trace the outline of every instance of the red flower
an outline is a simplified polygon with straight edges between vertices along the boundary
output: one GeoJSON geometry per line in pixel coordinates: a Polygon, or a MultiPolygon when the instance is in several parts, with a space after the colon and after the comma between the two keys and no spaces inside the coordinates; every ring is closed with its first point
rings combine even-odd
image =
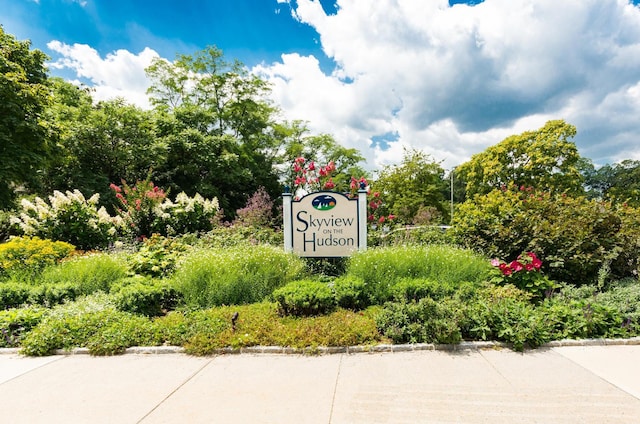
{"type": "Polygon", "coordinates": [[[306,159],[302,157],[299,157],[295,159],[295,162],[299,164],[304,164],[306,161],[306,159]]]}
{"type": "Polygon", "coordinates": [[[331,189],[335,188],[335,185],[331,178],[326,182],[324,186],[325,189],[331,189]]]}
{"type": "Polygon", "coordinates": [[[315,170],[315,163],[312,161],[311,161],[308,166],[308,170],[311,171],[315,170]]]}
{"type": "Polygon", "coordinates": [[[378,198],[380,197],[380,193],[378,192],[374,192],[373,196],[374,198],[378,198]]]}
{"type": "Polygon", "coordinates": [[[394,218],[396,217],[392,214],[390,214],[387,219],[390,220],[396,219],[394,218]]]}
{"type": "Polygon", "coordinates": [[[368,218],[369,221],[374,221],[375,218],[374,215],[369,215],[368,218]]]}
{"type": "Polygon", "coordinates": [[[328,175],[328,171],[327,171],[326,167],[321,167],[319,171],[319,175],[322,176],[326,176],[328,175]]]}
{"type": "Polygon", "coordinates": [[[113,183],[111,183],[109,187],[117,193],[119,193],[123,190],[121,188],[113,183]]]}
{"type": "Polygon", "coordinates": [[[336,170],[336,167],[334,162],[332,161],[330,161],[327,166],[326,168],[327,172],[332,172],[336,170]]]}
{"type": "Polygon", "coordinates": [[[378,221],[381,225],[382,224],[385,222],[385,217],[383,216],[381,216],[378,221]]]}
{"type": "Polygon", "coordinates": [[[532,252],[528,252],[527,254],[531,259],[531,263],[534,269],[538,270],[540,269],[542,265],[542,261],[532,252]]]}
{"type": "Polygon", "coordinates": [[[518,261],[517,260],[513,260],[509,265],[511,269],[516,272],[520,271],[524,269],[524,265],[518,261]]]}
{"type": "Polygon", "coordinates": [[[527,271],[531,271],[534,270],[534,267],[532,263],[527,263],[526,265],[525,263],[525,268],[527,271]]]}

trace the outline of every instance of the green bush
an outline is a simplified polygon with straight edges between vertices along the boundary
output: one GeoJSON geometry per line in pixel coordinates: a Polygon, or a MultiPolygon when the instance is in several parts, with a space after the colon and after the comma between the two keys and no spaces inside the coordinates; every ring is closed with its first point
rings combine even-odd
{"type": "Polygon", "coordinates": [[[347,268],[347,274],[356,277],[362,278],[367,285],[371,287],[371,291],[376,302],[382,303],[391,297],[391,288],[400,280],[404,278],[422,278],[440,282],[455,284],[467,281],[472,282],[479,282],[485,280],[491,272],[491,267],[488,261],[471,251],[450,246],[440,245],[430,246],[412,246],[388,248],[376,248],[355,254],[350,258],[347,268]]]}
{"type": "Polygon", "coordinates": [[[459,303],[451,299],[437,301],[430,298],[423,298],[415,302],[388,302],[376,317],[376,324],[381,334],[391,339],[395,343],[442,343],[449,344],[461,342],[462,337],[460,323],[462,316],[460,312],[462,308],[459,303]]]}
{"type": "Polygon", "coordinates": [[[202,235],[200,241],[205,247],[220,248],[225,248],[241,246],[248,247],[256,245],[267,245],[279,247],[283,245],[284,241],[282,231],[276,231],[270,228],[262,227],[263,228],[250,227],[238,225],[227,227],[217,227],[202,235]]]}
{"type": "Polygon", "coordinates": [[[69,350],[78,347],[88,347],[91,354],[111,354],[120,353],[124,348],[135,345],[149,345],[160,344],[161,334],[147,318],[116,310],[115,306],[106,294],[97,294],[79,299],[77,301],[60,305],[50,310],[40,323],[24,336],[21,342],[22,353],[32,356],[41,356],[50,354],[57,349],[69,350]]]}
{"type": "Polygon", "coordinates": [[[363,279],[353,276],[345,275],[334,280],[332,288],[333,288],[336,303],[339,307],[347,309],[356,310],[364,309],[373,304],[372,298],[372,294],[363,279]]]}
{"type": "Polygon", "coordinates": [[[447,297],[451,297],[456,292],[456,288],[453,284],[446,282],[439,282],[422,278],[404,278],[397,282],[391,289],[392,296],[395,301],[404,302],[416,301],[428,297],[434,300],[438,300],[447,297]]]}
{"type": "Polygon", "coordinates": [[[437,226],[412,226],[397,228],[387,233],[379,231],[369,233],[368,242],[368,246],[395,246],[418,245],[443,244],[453,244],[453,240],[451,234],[445,227],[437,226]]]}
{"type": "Polygon", "coordinates": [[[303,261],[291,254],[286,253],[280,248],[265,246],[252,246],[251,248],[239,247],[216,250],[201,250],[192,252],[173,275],[174,286],[183,294],[186,304],[192,307],[208,307],[222,305],[231,305],[258,302],[266,298],[277,288],[301,276],[304,268],[303,261]]]}
{"type": "Polygon", "coordinates": [[[30,288],[25,283],[9,281],[11,282],[0,282],[0,309],[5,309],[16,308],[29,302],[30,288]]]}
{"type": "Polygon", "coordinates": [[[25,308],[0,311],[0,348],[12,347],[16,347],[20,345],[22,337],[38,324],[42,320],[46,313],[46,309],[37,307],[25,308]]]}
{"type": "Polygon", "coordinates": [[[49,204],[44,200],[38,197],[32,202],[24,198],[21,203],[22,211],[16,221],[25,235],[36,236],[52,240],[67,242],[83,250],[88,250],[106,247],[115,240],[118,222],[107,213],[104,207],[98,208],[99,195],[95,194],[87,200],[78,190],[64,192],[56,191],[49,198],[49,204]]]}
{"type": "Polygon", "coordinates": [[[75,286],[78,294],[91,294],[98,291],[109,292],[111,286],[126,277],[127,269],[126,263],[121,256],[112,254],[101,253],[81,256],[64,262],[56,266],[46,268],[34,282],[43,284],[65,284],[75,286]]]}
{"type": "Polygon", "coordinates": [[[46,267],[57,263],[71,254],[75,249],[73,245],[65,242],[46,240],[41,239],[38,237],[13,237],[8,242],[0,244],[0,270],[9,275],[24,274],[26,278],[32,277],[46,267]]]}
{"type": "Polygon", "coordinates": [[[171,274],[175,269],[177,262],[180,257],[189,247],[176,239],[168,238],[155,234],[145,240],[138,251],[129,256],[127,261],[132,272],[136,274],[145,275],[153,277],[165,277],[171,274]]]}
{"type": "Polygon", "coordinates": [[[543,270],[550,279],[579,285],[594,283],[603,267],[612,277],[619,278],[637,275],[640,250],[640,211],[629,207],[617,207],[605,202],[545,193],[522,187],[497,190],[485,195],[475,197],[460,206],[453,223],[452,235],[460,244],[480,250],[488,256],[501,258],[508,262],[515,259],[523,252],[534,252],[544,261],[543,270]]]}
{"type": "Polygon", "coordinates": [[[115,292],[112,291],[116,307],[121,311],[144,315],[149,317],[162,315],[171,310],[175,309],[181,299],[178,292],[166,282],[137,281],[132,283],[119,286],[115,292]]]}
{"type": "Polygon", "coordinates": [[[27,303],[33,305],[40,305],[46,307],[51,307],[65,302],[74,300],[81,294],[78,286],[73,283],[61,283],[59,284],[44,284],[32,286],[29,286],[29,293],[27,303]]]}
{"type": "Polygon", "coordinates": [[[310,316],[324,314],[335,308],[335,300],[334,295],[330,287],[325,283],[313,280],[301,280],[292,282],[274,291],[272,296],[278,305],[278,309],[281,315],[306,316],[310,316]]]}

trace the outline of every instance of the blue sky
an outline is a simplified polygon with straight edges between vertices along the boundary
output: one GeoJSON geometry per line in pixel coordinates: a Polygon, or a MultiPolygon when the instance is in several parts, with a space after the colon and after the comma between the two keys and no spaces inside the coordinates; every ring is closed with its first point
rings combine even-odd
{"type": "Polygon", "coordinates": [[[272,99],[282,110],[282,119],[303,119],[314,133],[331,133],[341,144],[361,150],[372,170],[401,160],[405,148],[422,149],[450,168],[510,135],[540,128],[548,119],[564,119],[579,129],[575,140],[582,154],[600,164],[640,157],[640,0],[365,0],[155,0],[0,0],[0,24],[19,39],[28,39],[51,57],[50,73],[93,87],[97,100],[120,96],[142,107],[149,107],[145,93],[148,83],[143,70],[155,56],[173,60],[177,54],[190,54],[213,44],[221,49],[228,60],[237,59],[272,83],[272,99]]]}

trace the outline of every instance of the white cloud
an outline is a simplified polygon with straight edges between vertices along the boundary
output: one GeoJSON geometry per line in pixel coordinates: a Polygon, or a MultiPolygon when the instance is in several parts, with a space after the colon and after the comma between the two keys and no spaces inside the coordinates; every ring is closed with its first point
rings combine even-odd
{"type": "Polygon", "coordinates": [[[79,44],[68,45],[57,41],[51,41],[46,45],[50,50],[58,53],[61,57],[47,65],[51,68],[61,69],[70,69],[74,71],[78,78],[84,78],[89,80],[94,90],[94,98],[99,101],[119,97],[123,97],[132,103],[144,108],[148,108],[149,104],[146,91],[150,84],[144,70],[158,54],[148,47],[136,55],[126,50],[118,50],[102,58],[96,50],[87,45],[79,44]]]}
{"type": "MultiPolygon", "coordinates": [[[[487,0],[475,6],[457,5],[450,7],[447,0],[338,0],[336,11],[327,15],[318,0],[275,0],[279,4],[290,4],[293,18],[316,29],[323,52],[337,64],[332,73],[324,73],[317,58],[295,54],[283,54],[280,61],[253,68],[273,83],[272,97],[281,108],[285,119],[305,119],[313,131],[333,134],[343,145],[359,148],[372,168],[399,161],[405,148],[421,148],[449,168],[511,135],[539,128],[549,119],[563,119],[579,128],[575,140],[582,154],[600,164],[628,158],[640,159],[640,54],[640,8],[623,0],[487,0]],[[371,140],[385,134],[398,135],[384,147],[371,140]]],[[[87,45],[68,45],[55,41],[48,48],[62,56],[49,66],[72,69],[78,77],[91,80],[99,100],[119,95],[147,108],[145,68],[158,53],[148,48],[136,55],[122,49],[103,57],[87,45]]]]}
{"type": "Polygon", "coordinates": [[[625,0],[579,0],[559,2],[555,0],[487,0],[476,6],[457,5],[451,8],[446,0],[339,0],[336,14],[326,14],[318,0],[298,0],[292,7],[292,16],[318,31],[323,51],[338,64],[332,75],[323,74],[316,58],[283,54],[281,62],[255,68],[274,83],[273,96],[288,118],[308,120],[313,130],[331,133],[344,144],[359,148],[369,159],[369,165],[379,165],[400,160],[403,146],[423,149],[446,166],[456,165],[509,135],[539,128],[547,119],[565,119],[579,128],[575,140],[583,155],[600,162],[639,157],[640,111],[640,9],[625,0]],[[399,136],[386,151],[372,145],[371,136],[396,132],[399,136]]]}

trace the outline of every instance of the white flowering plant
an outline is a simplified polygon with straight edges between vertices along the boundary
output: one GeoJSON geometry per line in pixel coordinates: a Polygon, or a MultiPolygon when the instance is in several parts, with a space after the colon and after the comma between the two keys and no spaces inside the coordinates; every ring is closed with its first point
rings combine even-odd
{"type": "Polygon", "coordinates": [[[197,193],[192,197],[188,197],[183,191],[176,196],[175,202],[167,198],[155,208],[155,218],[153,227],[160,234],[170,236],[191,233],[205,232],[211,230],[220,210],[217,198],[210,199],[206,199],[197,193]]]}
{"type": "Polygon", "coordinates": [[[120,224],[120,218],[110,216],[104,207],[98,207],[99,195],[95,194],[88,199],[78,190],[64,192],[56,191],[48,198],[49,202],[37,196],[32,202],[25,198],[21,202],[21,211],[18,216],[11,217],[11,222],[18,225],[23,233],[28,236],[35,236],[45,239],[70,243],[82,250],[88,250],[106,247],[117,238],[117,228],[120,224]]]}

